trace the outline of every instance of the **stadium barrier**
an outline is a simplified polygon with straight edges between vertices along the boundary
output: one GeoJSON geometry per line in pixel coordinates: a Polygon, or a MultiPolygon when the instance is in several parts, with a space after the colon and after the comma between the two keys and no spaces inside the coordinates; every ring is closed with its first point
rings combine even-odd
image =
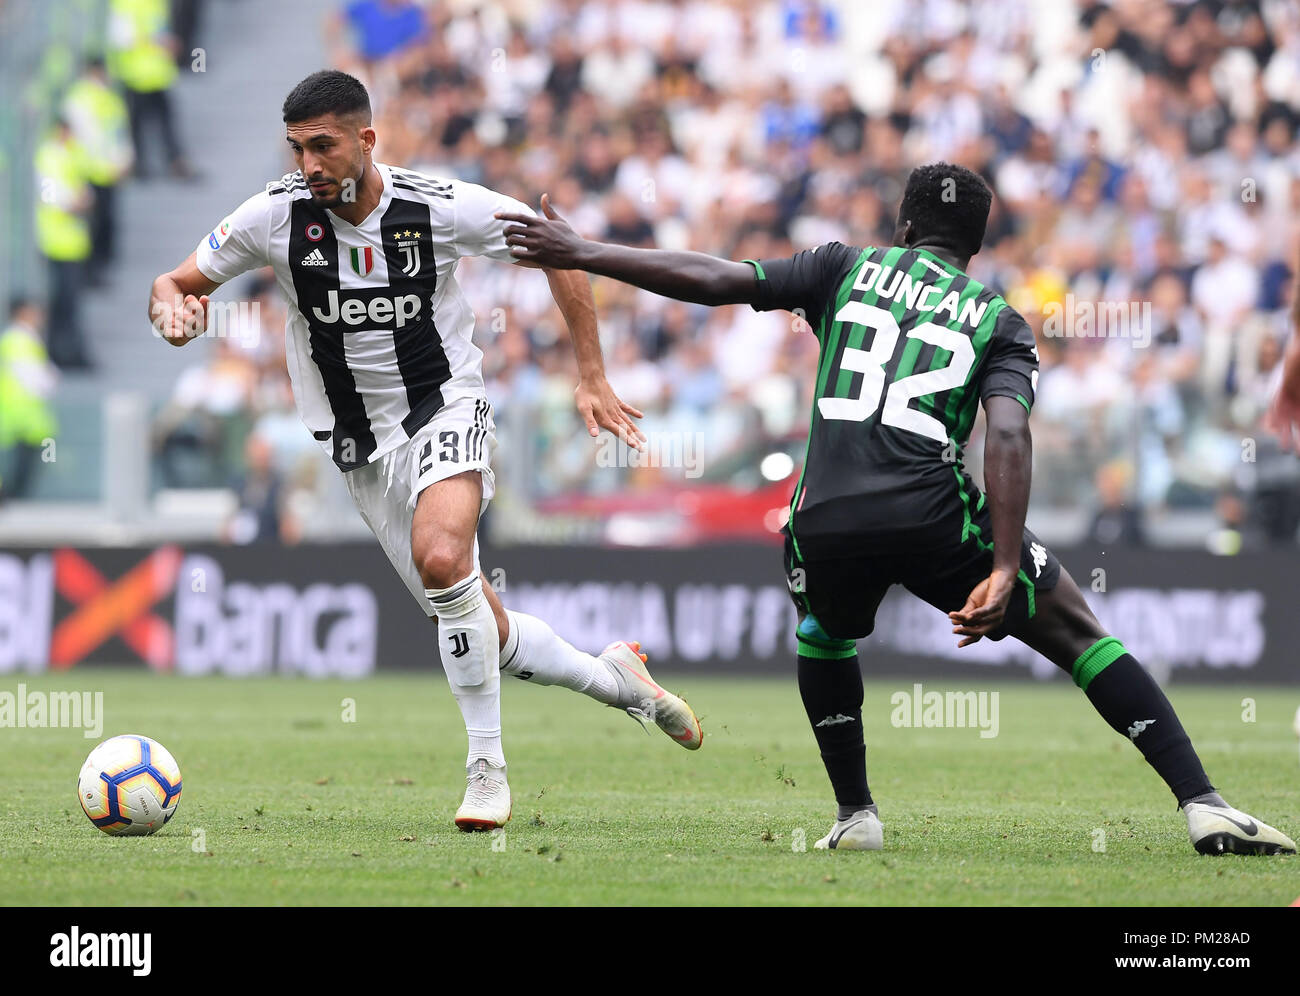
{"type": "MultiPolygon", "coordinates": [[[[175,673],[244,676],[277,673],[357,678],[384,669],[438,668],[432,627],[376,546],[369,542],[326,545],[225,547],[168,545],[149,548],[37,548],[0,550],[0,674],[124,664],[175,673]]],[[[543,617],[570,641],[593,652],[616,639],[639,639],[659,671],[792,675],[794,614],[776,547],[730,544],[693,550],[520,547],[484,548],[483,573],[509,607],[543,617]]],[[[1075,549],[1057,550],[1103,621],[1159,677],[1182,681],[1300,683],[1293,650],[1300,642],[1295,557],[1282,551],[1221,558],[1195,551],[1075,549]]],[[[944,615],[896,588],[880,607],[875,634],[859,644],[867,675],[1053,677],[1056,669],[1014,640],[983,642],[959,652],[944,615]]]]}

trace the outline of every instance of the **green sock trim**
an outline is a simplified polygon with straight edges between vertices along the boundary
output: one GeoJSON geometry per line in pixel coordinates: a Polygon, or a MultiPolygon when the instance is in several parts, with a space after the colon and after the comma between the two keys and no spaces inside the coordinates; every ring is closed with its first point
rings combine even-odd
{"type": "Polygon", "coordinates": [[[856,641],[836,639],[826,633],[814,615],[808,613],[799,623],[796,634],[798,651],[800,655],[814,659],[831,660],[841,660],[856,655],[856,641]]]}
{"type": "Polygon", "coordinates": [[[835,641],[830,644],[823,644],[810,641],[799,635],[797,639],[797,646],[799,655],[813,659],[830,660],[840,660],[856,656],[856,645],[851,641],[835,641]]]}
{"type": "Polygon", "coordinates": [[[1075,662],[1072,669],[1072,678],[1081,690],[1086,690],[1088,686],[1103,670],[1120,657],[1129,652],[1116,637],[1106,637],[1099,640],[1086,650],[1075,662]]]}

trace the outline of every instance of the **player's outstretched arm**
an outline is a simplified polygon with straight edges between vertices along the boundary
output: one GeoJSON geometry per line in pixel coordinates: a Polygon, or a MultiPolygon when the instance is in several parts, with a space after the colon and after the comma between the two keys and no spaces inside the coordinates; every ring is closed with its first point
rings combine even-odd
{"type": "Polygon", "coordinates": [[[954,633],[962,636],[959,647],[973,643],[1002,623],[1019,569],[1031,481],[1032,461],[1032,441],[1028,423],[1028,412],[1017,399],[993,395],[985,400],[986,434],[984,457],[985,487],[993,527],[994,561],[992,574],[972,591],[962,609],[948,614],[954,625],[954,633]]]}
{"type": "MultiPolygon", "coordinates": [[[[546,268],[545,272],[554,298],[566,322],[579,369],[579,383],[575,391],[575,401],[591,436],[597,436],[600,428],[608,429],[633,448],[641,448],[644,435],[632,420],[643,417],[643,413],[619,399],[606,379],[598,333],[595,305],[589,279],[586,274],[578,271],[546,268]]],[[[547,199],[543,198],[543,211],[550,211],[547,199]]]]}
{"type": "Polygon", "coordinates": [[[535,216],[503,212],[495,216],[512,224],[504,229],[507,244],[518,261],[555,269],[577,269],[614,278],[667,297],[711,306],[755,302],[758,292],[754,269],[749,264],[729,261],[703,253],[630,248],[583,239],[560,217],[544,207],[543,214],[535,216]]]}
{"type": "Polygon", "coordinates": [[[197,268],[196,253],[191,253],[189,257],[172,270],[157,277],[152,285],[149,309],[149,319],[156,332],[166,341],[175,346],[182,346],[205,331],[208,317],[209,295],[220,285],[207,277],[197,268]]]}

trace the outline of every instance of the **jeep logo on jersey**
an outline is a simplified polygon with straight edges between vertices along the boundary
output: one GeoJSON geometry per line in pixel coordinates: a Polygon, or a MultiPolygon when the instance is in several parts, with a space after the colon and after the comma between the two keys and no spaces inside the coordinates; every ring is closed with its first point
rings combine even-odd
{"type": "Polygon", "coordinates": [[[339,290],[329,290],[326,299],[327,308],[312,307],[312,313],[318,322],[325,324],[333,324],[341,322],[346,325],[357,326],[368,324],[376,326],[386,326],[392,323],[398,329],[418,317],[421,311],[421,300],[418,294],[408,294],[396,297],[375,296],[367,300],[360,297],[347,297],[342,299],[339,290]]]}

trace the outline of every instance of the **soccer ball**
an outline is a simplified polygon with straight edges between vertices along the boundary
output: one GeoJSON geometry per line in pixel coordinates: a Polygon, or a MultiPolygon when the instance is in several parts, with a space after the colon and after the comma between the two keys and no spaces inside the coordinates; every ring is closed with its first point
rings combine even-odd
{"type": "Polygon", "coordinates": [[[137,735],[121,735],[105,740],[92,750],[81,770],[78,781],[78,798],[83,810],[94,825],[109,835],[146,835],[154,833],[173,816],[179,801],[182,787],[181,772],[174,758],[162,745],[146,737],[137,735]]]}

